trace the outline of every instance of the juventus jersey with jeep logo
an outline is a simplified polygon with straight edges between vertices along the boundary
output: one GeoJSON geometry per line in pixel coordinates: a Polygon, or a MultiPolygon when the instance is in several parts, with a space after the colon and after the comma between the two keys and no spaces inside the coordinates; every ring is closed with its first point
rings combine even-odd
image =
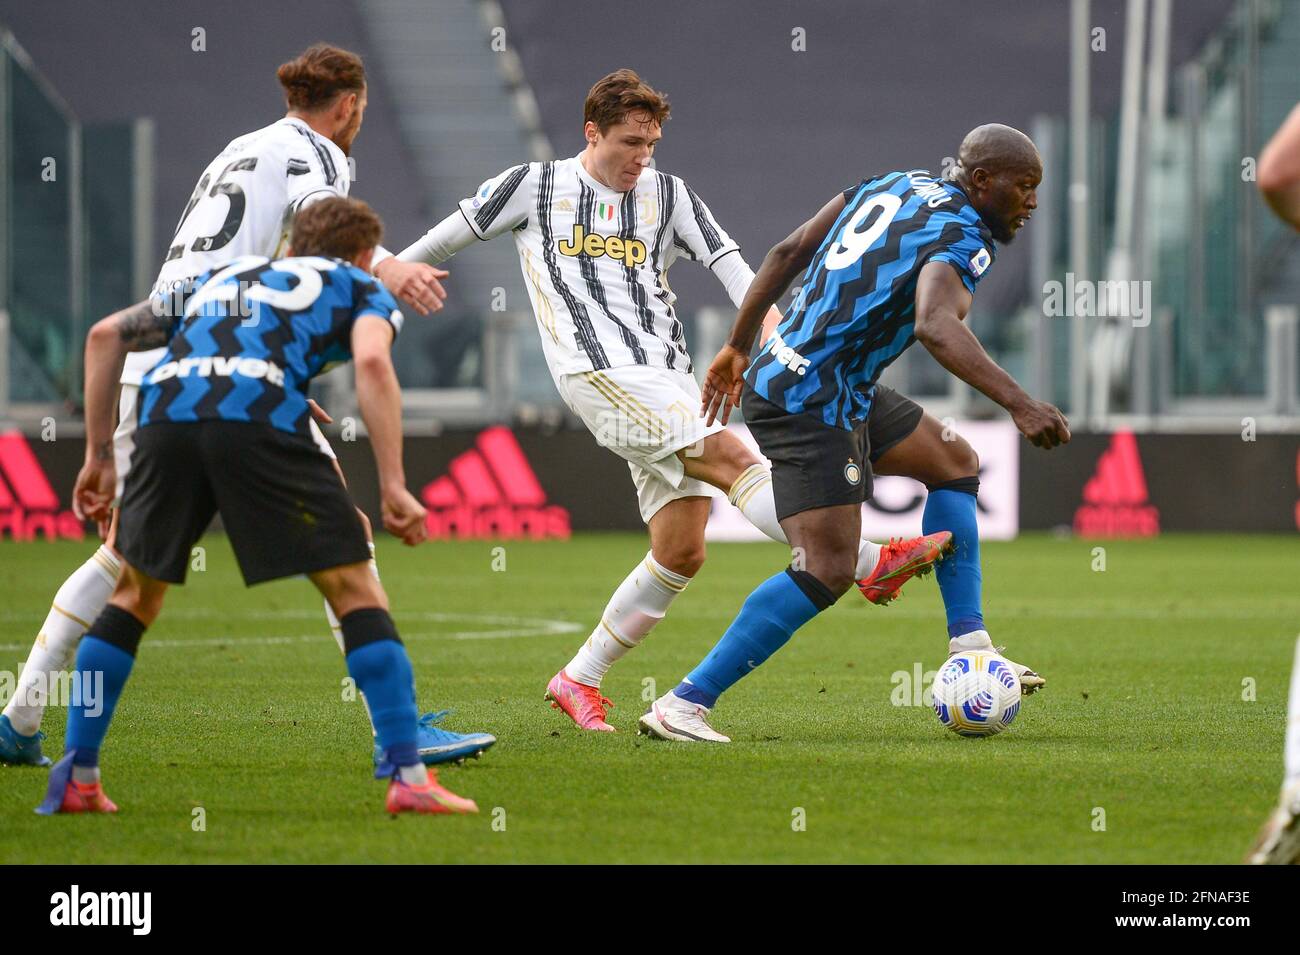
{"type": "Polygon", "coordinates": [[[673,308],[675,297],[665,277],[670,264],[682,256],[710,267],[739,247],[721,228],[703,202],[680,178],[646,168],[633,190],[622,194],[600,183],[586,171],[578,157],[518,165],[485,182],[474,196],[461,201],[460,210],[475,235],[483,241],[512,231],[550,369],[557,376],[630,365],[646,365],[684,372],[692,371],[682,325],[673,308]]]}
{"type": "MultiPolygon", "coordinates": [[[[206,167],[183,211],[151,295],[155,299],[182,299],[165,303],[170,308],[182,303],[187,287],[197,277],[235,259],[251,255],[275,258],[284,253],[293,216],[305,203],[332,195],[347,196],[350,185],[349,167],[341,148],[297,118],[286,118],[233,140],[206,167]]],[[[165,348],[128,354],[121,381],[138,387],[144,374],[163,356],[165,348]]]]}

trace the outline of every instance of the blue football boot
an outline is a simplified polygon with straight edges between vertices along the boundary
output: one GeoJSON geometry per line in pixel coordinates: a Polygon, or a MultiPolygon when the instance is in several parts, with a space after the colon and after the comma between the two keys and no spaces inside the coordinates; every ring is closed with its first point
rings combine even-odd
{"type": "MultiPolygon", "coordinates": [[[[479,758],[483,752],[496,742],[496,737],[486,733],[459,734],[439,727],[435,725],[452,711],[446,710],[427,714],[419,718],[417,744],[420,758],[427,766],[448,762],[463,762],[467,757],[479,758]]],[[[374,761],[378,766],[383,758],[381,747],[376,740],[374,748],[374,761]]]]}
{"type": "Polygon", "coordinates": [[[0,762],[18,765],[30,765],[44,767],[51,765],[51,760],[42,754],[41,741],[46,738],[42,731],[30,736],[23,736],[14,729],[8,716],[0,714],[0,762]]]}

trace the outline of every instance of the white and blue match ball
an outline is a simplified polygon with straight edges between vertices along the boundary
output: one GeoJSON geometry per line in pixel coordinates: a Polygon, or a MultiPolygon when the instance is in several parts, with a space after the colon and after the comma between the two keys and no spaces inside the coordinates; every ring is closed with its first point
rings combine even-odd
{"type": "Polygon", "coordinates": [[[1020,708],[1021,694],[1019,679],[1011,664],[1003,657],[991,651],[965,651],[951,656],[938,671],[932,686],[934,709],[940,721],[954,732],[967,737],[984,737],[999,734],[1013,722],[1020,708]]]}

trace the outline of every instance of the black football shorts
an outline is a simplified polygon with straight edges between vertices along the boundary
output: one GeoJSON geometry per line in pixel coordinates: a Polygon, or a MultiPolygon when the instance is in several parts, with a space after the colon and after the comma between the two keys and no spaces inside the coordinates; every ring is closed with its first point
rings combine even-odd
{"type": "Polygon", "coordinates": [[[872,464],[916,430],[925,412],[917,403],[886,386],[876,385],[867,421],[850,430],[827,425],[817,416],[803,412],[790,412],[758,395],[746,384],[742,398],[742,408],[747,426],[764,454],[772,463],[773,489],[778,520],[815,508],[861,503],[870,498],[873,486],[872,464]]]}
{"type": "Polygon", "coordinates": [[[130,565],[158,580],[183,584],[191,558],[191,551],[218,511],[247,585],[369,560],[370,553],[361,520],[331,461],[310,438],[287,433],[266,424],[214,420],[182,423],[160,422],[138,428],[120,509],[117,547],[130,565]]]}

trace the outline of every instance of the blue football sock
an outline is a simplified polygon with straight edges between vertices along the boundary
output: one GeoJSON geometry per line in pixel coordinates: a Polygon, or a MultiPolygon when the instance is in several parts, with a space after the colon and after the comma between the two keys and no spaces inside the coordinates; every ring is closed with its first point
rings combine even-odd
{"type": "Polygon", "coordinates": [[[81,638],[75,661],[76,692],[70,702],[65,738],[65,749],[75,752],[73,764],[82,767],[98,766],[98,755],[122,691],[133,667],[134,656],[125,650],[94,635],[94,629],[81,638]]]}
{"type": "Polygon", "coordinates": [[[940,563],[935,572],[945,605],[949,636],[953,637],[984,628],[981,598],[981,578],[977,506],[978,477],[970,477],[931,487],[923,512],[922,529],[925,534],[946,530],[952,532],[955,552],[940,563]]]}
{"type": "Polygon", "coordinates": [[[378,608],[365,608],[350,612],[340,620],[347,652],[345,658],[349,673],[366,699],[379,744],[387,756],[380,768],[386,776],[395,768],[419,763],[417,735],[418,710],[416,704],[413,672],[409,659],[388,613],[378,608]]]}
{"type": "Polygon", "coordinates": [[[678,697],[711,708],[722,693],[765,661],[788,641],[795,631],[835,602],[835,596],[819,581],[807,572],[787,569],[760,584],[746,600],[736,618],[710,653],[674,691],[678,697]]]}

